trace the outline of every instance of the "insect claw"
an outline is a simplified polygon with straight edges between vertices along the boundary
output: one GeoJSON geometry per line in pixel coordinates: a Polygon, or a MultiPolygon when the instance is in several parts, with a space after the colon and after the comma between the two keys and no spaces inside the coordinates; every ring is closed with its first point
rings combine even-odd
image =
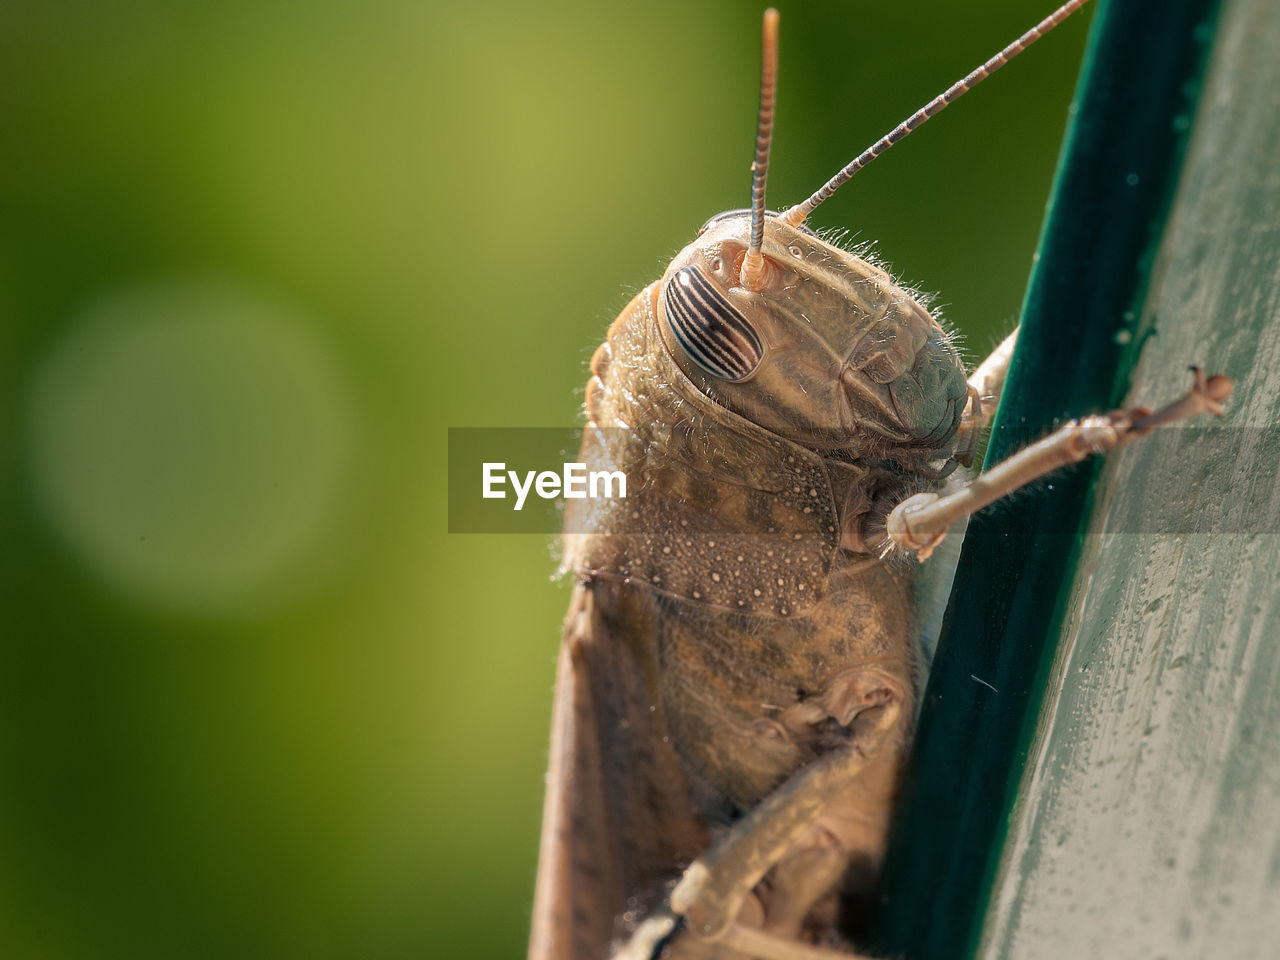
{"type": "Polygon", "coordinates": [[[621,950],[611,955],[611,960],[653,960],[661,956],[670,937],[676,933],[681,920],[667,911],[661,910],[641,923],[621,950]]]}
{"type": "Polygon", "coordinates": [[[714,923],[704,918],[694,919],[688,915],[697,909],[703,893],[711,879],[711,870],[700,860],[696,860],[686,869],[682,878],[672,891],[670,901],[672,911],[688,920],[691,930],[701,939],[714,940],[724,933],[731,918],[725,917],[722,923],[714,923]]]}
{"type": "Polygon", "coordinates": [[[1209,413],[1219,418],[1225,413],[1224,402],[1231,394],[1234,384],[1230,377],[1218,373],[1207,377],[1199,366],[1190,366],[1195,381],[1189,392],[1177,401],[1155,412],[1136,418],[1129,429],[1136,431],[1144,431],[1150,428],[1175,422],[1203,413],[1209,413]]]}

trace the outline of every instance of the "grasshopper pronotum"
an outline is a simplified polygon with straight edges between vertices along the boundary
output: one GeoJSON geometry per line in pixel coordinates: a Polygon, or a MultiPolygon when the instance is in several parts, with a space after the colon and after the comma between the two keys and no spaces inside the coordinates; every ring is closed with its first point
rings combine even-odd
{"type": "Polygon", "coordinates": [[[531,953],[533,960],[600,960],[607,958],[850,958],[843,908],[870,889],[883,853],[891,805],[914,716],[919,665],[910,599],[914,574],[955,521],[1064,463],[1119,446],[1155,427],[1202,412],[1220,413],[1232,383],[1197,372],[1185,398],[1155,413],[1142,408],[1074,421],[962,487],[939,493],[952,470],[969,464],[1000,389],[1012,349],[1011,337],[968,379],[949,336],[918,299],[874,263],[825,241],[803,226],[808,214],[862,167],[1087,2],[1072,0],[874,144],[807,200],[779,214],[766,212],[765,194],[777,67],[777,12],[764,14],[764,57],[751,209],[718,215],[622,313],[593,358],[582,461],[627,472],[628,500],[573,503],[566,518],[565,567],[578,575],[561,654],[531,953]]]}

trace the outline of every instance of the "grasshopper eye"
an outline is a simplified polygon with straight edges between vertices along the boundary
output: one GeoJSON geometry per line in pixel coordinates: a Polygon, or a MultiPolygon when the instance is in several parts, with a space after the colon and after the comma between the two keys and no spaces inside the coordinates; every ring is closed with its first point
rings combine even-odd
{"type": "Polygon", "coordinates": [[[688,266],[675,273],[664,289],[665,314],[672,334],[688,356],[699,368],[720,379],[731,382],[741,382],[750,378],[763,359],[764,349],[761,339],[744,315],[728,302],[696,266],[688,266]]]}

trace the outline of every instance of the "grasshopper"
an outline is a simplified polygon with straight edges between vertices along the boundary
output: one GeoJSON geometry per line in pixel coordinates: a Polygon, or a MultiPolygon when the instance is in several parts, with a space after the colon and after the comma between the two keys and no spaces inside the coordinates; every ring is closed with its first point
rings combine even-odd
{"type": "Polygon", "coordinates": [[[530,959],[848,960],[857,909],[866,909],[884,851],[893,799],[910,738],[923,670],[912,596],[919,569],[957,521],[1059,466],[1120,446],[1159,426],[1205,412],[1221,415],[1232,381],[1198,371],[1187,395],[1159,412],[1138,408],[1076,420],[964,485],[955,471],[969,467],[999,395],[1013,346],[1012,336],[967,378],[957,350],[933,314],[875,263],[823,240],[804,225],[811,212],[862,167],[1085,4],[1071,0],[870,147],[807,200],[779,214],[765,208],[777,68],[777,12],[767,10],[751,209],[716,216],[622,312],[592,359],[581,457],[589,468],[625,472],[630,492],[625,500],[576,500],[567,507],[563,565],[577,576],[561,649],[530,959]]]}

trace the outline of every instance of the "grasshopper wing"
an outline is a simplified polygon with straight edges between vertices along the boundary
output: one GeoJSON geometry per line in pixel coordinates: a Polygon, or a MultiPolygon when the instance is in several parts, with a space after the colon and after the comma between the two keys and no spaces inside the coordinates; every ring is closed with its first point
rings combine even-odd
{"type": "Polygon", "coordinates": [[[682,869],[708,845],[705,827],[696,813],[680,761],[666,737],[658,688],[660,601],[651,591],[604,579],[587,579],[575,586],[559,660],[551,746],[529,960],[604,960],[612,944],[625,938],[635,924],[660,904],[682,869]]]}

